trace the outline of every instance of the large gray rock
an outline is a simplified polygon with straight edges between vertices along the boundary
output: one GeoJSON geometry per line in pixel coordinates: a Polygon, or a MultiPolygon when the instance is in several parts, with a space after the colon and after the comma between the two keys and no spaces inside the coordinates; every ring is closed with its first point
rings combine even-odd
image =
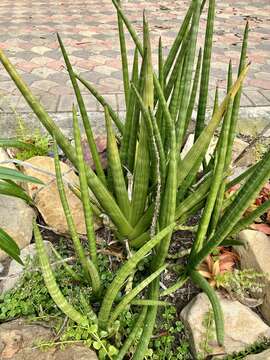
{"type": "MultiPolygon", "coordinates": [[[[68,233],[69,231],[56,184],[54,159],[44,156],[37,156],[27,160],[27,163],[33,166],[49,173],[50,174],[43,173],[30,167],[25,166],[24,172],[28,175],[39,178],[45,185],[28,184],[28,193],[33,199],[35,204],[47,225],[53,229],[56,233],[68,233]]],[[[76,228],[79,234],[86,234],[86,231],[84,219],[83,207],[81,202],[76,195],[72,192],[67,184],[78,185],[79,181],[77,176],[73,170],[65,163],[61,162],[61,170],[65,186],[65,191],[76,228]]],[[[95,229],[99,228],[100,224],[96,220],[95,229]]]]}
{"type": "Polygon", "coordinates": [[[15,165],[12,163],[7,162],[9,159],[10,161],[10,159],[8,155],[4,149],[2,148],[0,148],[0,165],[6,167],[13,169],[16,169],[15,165]]]}
{"type": "Polygon", "coordinates": [[[253,165],[258,161],[259,157],[255,148],[256,147],[252,147],[248,148],[248,143],[243,140],[239,138],[236,138],[233,145],[232,154],[232,159],[233,161],[237,159],[239,155],[242,154],[241,156],[237,162],[237,166],[240,167],[247,167],[253,165]],[[243,154],[242,153],[246,148],[247,150],[243,154]]]}
{"type": "MultiPolygon", "coordinates": [[[[10,263],[8,271],[5,277],[5,279],[0,282],[0,293],[4,293],[10,290],[15,287],[18,282],[23,274],[24,268],[25,267],[17,262],[18,261],[13,260],[10,263]]],[[[21,251],[21,258],[26,265],[28,261],[29,261],[33,260],[36,256],[36,248],[35,244],[30,244],[21,251]]],[[[51,252],[51,243],[48,241],[44,241],[45,247],[47,248],[47,252],[50,256],[51,252]]]]}
{"type": "Polygon", "coordinates": [[[211,306],[207,297],[204,293],[200,293],[182,310],[181,317],[190,333],[190,341],[193,354],[196,359],[204,358],[208,355],[229,354],[243,350],[248,346],[252,344],[262,337],[270,337],[270,328],[261,320],[259,316],[250,309],[237,301],[230,300],[218,295],[219,297],[224,316],[225,337],[224,338],[224,348],[218,347],[213,320],[211,326],[207,327],[205,323],[211,324],[209,317],[211,306]]]}
{"type": "MultiPolygon", "coordinates": [[[[0,228],[3,228],[10,236],[14,238],[20,249],[24,248],[26,246],[30,243],[32,236],[32,223],[35,216],[33,209],[28,206],[23,200],[8,196],[4,195],[0,195],[0,228]]],[[[5,151],[0,147],[0,166],[2,166],[10,168],[15,169],[14,164],[6,163],[2,163],[10,159],[5,151]]],[[[7,254],[4,251],[0,250],[0,260],[7,258],[7,254]]]]}
{"type": "Polygon", "coordinates": [[[236,252],[237,251],[240,257],[241,269],[248,269],[252,268],[258,272],[263,272],[266,276],[266,283],[263,289],[263,302],[260,308],[262,314],[268,324],[270,325],[270,263],[269,259],[270,253],[270,237],[261,232],[253,230],[245,230],[239,233],[239,238],[247,243],[245,247],[242,246],[236,247],[236,252]]]}
{"type": "Polygon", "coordinates": [[[0,360],[6,360],[10,359],[15,360],[76,360],[98,360],[96,353],[89,349],[89,348],[78,345],[67,346],[62,350],[58,348],[53,348],[46,351],[40,349],[37,345],[41,340],[47,342],[53,340],[53,333],[47,328],[37,325],[27,323],[19,319],[0,325],[0,360]]]}
{"type": "Polygon", "coordinates": [[[245,356],[245,360],[270,360],[270,349],[266,350],[258,354],[256,354],[248,355],[246,358],[245,356]]]}
{"type": "MultiPolygon", "coordinates": [[[[20,249],[22,249],[29,244],[32,238],[32,224],[35,217],[35,213],[33,209],[26,204],[23,200],[17,198],[4,195],[0,195],[0,228],[3,228],[16,242],[20,249]]],[[[0,250],[0,260],[7,258],[7,254],[4,251],[0,250]]]]}

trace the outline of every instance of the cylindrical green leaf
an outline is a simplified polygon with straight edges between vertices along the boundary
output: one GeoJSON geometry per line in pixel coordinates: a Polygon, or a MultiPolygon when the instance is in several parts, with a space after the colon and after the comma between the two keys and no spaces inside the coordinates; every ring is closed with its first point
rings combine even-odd
{"type": "Polygon", "coordinates": [[[127,217],[129,216],[130,204],[127,191],[121,163],[117,145],[113,130],[109,113],[107,108],[105,108],[105,115],[107,134],[107,145],[108,161],[111,172],[116,198],[120,208],[127,217]]]}
{"type": "Polygon", "coordinates": [[[94,228],[94,225],[92,209],[90,201],[89,193],[86,174],[85,166],[82,147],[81,142],[81,135],[77,117],[76,110],[73,106],[73,128],[75,144],[78,165],[79,179],[80,183],[81,199],[83,205],[85,225],[86,225],[86,230],[89,247],[90,255],[93,262],[97,270],[98,268],[97,257],[96,244],[96,240],[94,228]]]}

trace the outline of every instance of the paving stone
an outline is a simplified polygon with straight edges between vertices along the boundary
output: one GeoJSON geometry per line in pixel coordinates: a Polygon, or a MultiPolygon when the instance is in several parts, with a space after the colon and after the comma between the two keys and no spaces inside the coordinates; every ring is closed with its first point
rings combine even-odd
{"type": "Polygon", "coordinates": [[[58,104],[60,100],[60,96],[49,94],[51,93],[45,93],[41,95],[40,100],[40,101],[47,111],[52,112],[53,112],[57,111],[58,104]]]}
{"type": "Polygon", "coordinates": [[[40,55],[44,55],[47,52],[51,50],[52,49],[42,46],[35,46],[31,48],[31,51],[40,55]]]}
{"type": "Polygon", "coordinates": [[[270,101],[270,90],[262,90],[260,91],[264,97],[268,100],[269,103],[270,101]]]}
{"type": "Polygon", "coordinates": [[[33,87],[34,87],[43,91],[47,91],[46,92],[50,90],[51,88],[55,86],[55,83],[53,81],[47,80],[38,80],[40,81],[36,81],[33,83],[33,87]]]}
{"type": "Polygon", "coordinates": [[[88,94],[84,94],[83,97],[83,98],[87,111],[97,111],[98,109],[98,104],[96,99],[89,93],[88,94]]]}
{"type": "Polygon", "coordinates": [[[259,91],[245,90],[245,94],[248,98],[253,104],[253,105],[258,106],[265,106],[269,105],[269,102],[259,91]]]}
{"type": "Polygon", "coordinates": [[[61,112],[66,111],[71,111],[72,107],[72,106],[76,101],[75,95],[63,95],[65,96],[61,96],[60,99],[57,109],[57,111],[61,112]]]}
{"type": "Polygon", "coordinates": [[[47,79],[49,75],[55,75],[56,73],[56,71],[49,68],[41,67],[40,67],[33,69],[30,73],[38,76],[43,79],[47,79]]]}
{"type": "MultiPolygon", "coordinates": [[[[4,32],[0,36],[0,45],[17,65],[19,70],[30,75],[32,73],[55,83],[52,87],[38,83],[34,84],[35,80],[27,82],[42,94],[48,92],[54,95],[70,94],[62,88],[66,82],[66,73],[61,71],[63,62],[56,38],[55,32],[59,31],[73,62],[76,62],[76,70],[80,72],[87,72],[86,77],[98,87],[99,91],[103,94],[122,91],[119,43],[117,36],[117,27],[115,11],[110,1],[93,0],[85,4],[82,12],[80,3],[70,0],[62,2],[35,0],[15,1],[5,0],[1,2],[0,15],[0,25],[4,32]],[[52,74],[46,69],[60,72],[60,75],[52,74]]],[[[259,91],[261,95],[243,97],[241,106],[270,106],[270,100],[266,92],[270,90],[270,83],[269,79],[270,69],[269,51],[270,47],[270,24],[269,20],[270,6],[269,0],[263,0],[252,3],[252,7],[242,0],[231,1],[225,0],[217,5],[217,16],[215,22],[214,45],[212,71],[214,78],[211,82],[214,86],[217,80],[225,84],[226,73],[229,57],[233,62],[234,70],[237,66],[245,20],[249,18],[250,28],[249,51],[248,55],[252,62],[244,90],[253,91],[259,91]]],[[[164,54],[166,55],[175,35],[188,7],[188,1],[183,2],[180,7],[178,0],[162,0],[158,2],[154,0],[135,0],[131,2],[123,2],[124,9],[139,35],[142,35],[142,12],[145,7],[148,11],[149,22],[152,31],[151,35],[153,54],[156,50],[159,36],[163,37],[164,54]]],[[[128,62],[132,62],[133,51],[131,47],[132,41],[127,36],[127,44],[128,62]]],[[[15,90],[14,85],[0,84],[0,88],[5,89],[12,94],[15,90]]],[[[199,33],[198,44],[202,44],[204,40],[202,32],[203,26],[199,33]]],[[[207,13],[205,10],[202,15],[202,21],[205,25],[207,13]]],[[[1,66],[0,75],[6,75],[5,70],[1,66]]],[[[157,56],[153,56],[153,62],[157,62],[157,56]]],[[[12,83],[7,77],[5,81],[12,83]]]]}
{"type": "Polygon", "coordinates": [[[121,111],[125,111],[126,109],[125,99],[125,95],[123,94],[117,94],[117,109],[121,111]]]}

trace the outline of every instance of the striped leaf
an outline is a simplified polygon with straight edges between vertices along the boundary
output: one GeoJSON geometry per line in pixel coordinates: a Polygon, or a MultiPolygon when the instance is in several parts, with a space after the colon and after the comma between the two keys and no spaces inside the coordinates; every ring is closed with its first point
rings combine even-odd
{"type": "Polygon", "coordinates": [[[154,272],[146,278],[138,285],[133,289],[122,299],[113,312],[110,318],[110,323],[113,323],[125,309],[128,304],[130,304],[133,299],[145,288],[157,277],[166,269],[166,265],[165,265],[161,267],[161,268],[154,272]]]}
{"type": "Polygon", "coordinates": [[[7,180],[9,180],[21,182],[29,182],[37,184],[43,184],[43,182],[36,178],[31,176],[26,175],[21,172],[17,170],[1,166],[0,167],[0,179],[7,180]]]}
{"type": "Polygon", "coordinates": [[[259,217],[269,210],[270,206],[270,200],[268,200],[263,203],[263,204],[259,206],[254,210],[247,215],[246,215],[240,220],[238,222],[232,230],[229,235],[237,234],[242,230],[246,229],[250,225],[259,217]]]}
{"type": "Polygon", "coordinates": [[[220,346],[222,346],[224,342],[224,321],[223,312],[218,298],[215,291],[209,284],[207,280],[200,275],[200,273],[196,271],[192,271],[190,275],[191,275],[192,280],[206,293],[212,306],[214,316],[216,332],[217,339],[220,346]]]}
{"type": "MultiPolygon", "coordinates": [[[[136,130],[133,134],[131,131],[132,131],[133,122],[134,118],[135,106],[136,103],[134,91],[130,88],[129,89],[128,104],[127,109],[123,138],[121,142],[121,147],[120,154],[121,160],[123,164],[127,165],[128,161],[128,154],[129,144],[131,140],[136,141],[136,130]],[[134,140],[131,138],[135,138],[134,140]]],[[[139,74],[138,73],[138,51],[136,47],[134,54],[133,66],[132,73],[132,83],[136,85],[137,87],[139,74]]]]}
{"type": "Polygon", "coordinates": [[[88,322],[87,318],[75,309],[66,299],[63,295],[56,282],[55,277],[50,264],[48,254],[46,253],[46,249],[41,235],[39,231],[38,226],[34,223],[33,230],[34,228],[34,235],[36,244],[36,248],[39,261],[45,283],[50,295],[54,301],[56,305],[60,308],[63,313],[78,324],[83,326],[87,326],[88,322]]]}
{"type": "Polygon", "coordinates": [[[144,321],[147,311],[147,306],[144,306],[138,318],[134,324],[134,325],[128,337],[125,341],[122,347],[117,355],[117,360],[123,360],[129,349],[135,341],[137,337],[138,333],[143,325],[144,321]]]}
{"type": "MultiPolygon", "coordinates": [[[[231,115],[231,102],[229,102],[225,117],[222,128],[219,138],[219,142],[217,146],[217,151],[215,155],[215,164],[213,172],[212,182],[203,212],[202,217],[200,220],[199,226],[194,244],[192,248],[191,256],[200,251],[205,241],[205,237],[210,223],[213,210],[218,201],[218,193],[223,201],[224,191],[221,195],[219,192],[224,183],[224,174],[226,159],[227,150],[230,127],[231,115]]],[[[231,66],[229,66],[229,78],[228,82],[231,84],[232,80],[231,75],[231,66]]],[[[215,216],[219,216],[220,208],[216,210],[219,212],[215,216]]],[[[213,221],[216,223],[216,220],[213,221]]]]}
{"type": "Polygon", "coordinates": [[[237,195],[229,206],[227,207],[225,212],[220,220],[218,224],[215,232],[212,238],[208,241],[197,255],[189,259],[188,267],[193,269],[217,246],[228,236],[243,214],[248,207],[254,200],[264,184],[269,179],[270,173],[270,151],[264,157],[261,162],[260,166],[253,175],[241,188],[237,195]]]}
{"type": "Polygon", "coordinates": [[[4,138],[0,139],[0,147],[5,147],[5,148],[9,147],[21,149],[26,150],[35,150],[39,148],[36,145],[18,140],[17,138],[12,138],[6,139],[4,138]]]}
{"type": "Polygon", "coordinates": [[[213,36],[214,29],[215,7],[215,0],[209,0],[208,13],[206,28],[204,48],[203,56],[202,69],[199,100],[198,109],[196,122],[195,135],[195,141],[200,135],[205,125],[205,118],[207,102],[210,70],[212,50],[213,36]]]}
{"type": "Polygon", "coordinates": [[[89,246],[89,251],[93,262],[97,270],[98,266],[97,261],[96,240],[94,228],[93,216],[92,207],[90,202],[89,191],[87,181],[86,171],[85,166],[81,141],[81,134],[78,121],[75,107],[73,107],[73,131],[75,143],[76,153],[78,163],[78,167],[80,187],[81,200],[83,205],[84,217],[88,242],[89,246]]]}
{"type": "Polygon", "coordinates": [[[112,107],[98,91],[92,84],[81,77],[80,75],[76,74],[75,73],[76,78],[84,85],[99,102],[102,106],[103,107],[107,107],[110,114],[116,126],[120,133],[123,133],[124,126],[121,120],[117,114],[113,109],[112,107]]]}
{"type": "Polygon", "coordinates": [[[117,145],[113,130],[110,116],[107,108],[105,108],[105,115],[107,134],[107,146],[108,160],[111,171],[112,178],[113,182],[115,195],[119,206],[121,210],[125,213],[127,217],[129,217],[130,207],[130,202],[129,202],[127,190],[121,163],[117,145]]]}
{"type": "MultiPolygon", "coordinates": [[[[40,121],[48,131],[52,137],[54,137],[57,143],[74,166],[77,167],[77,161],[74,149],[71,145],[68,139],[64,136],[62,132],[45,110],[38,100],[34,96],[23,80],[14,67],[5,55],[3,51],[0,48],[0,60],[22,94],[29,105],[37,116],[40,121]]],[[[114,199],[104,185],[89,167],[87,170],[87,178],[88,184],[100,203],[106,213],[116,225],[123,236],[125,236],[132,231],[132,228],[127,220],[117,205],[114,199]]]]}
{"type": "Polygon", "coordinates": [[[237,80],[234,84],[229,93],[225,98],[214,115],[197,140],[185,157],[179,164],[178,169],[178,184],[180,185],[189,172],[193,167],[197,160],[200,160],[199,163],[201,162],[204,156],[209,145],[210,141],[224,114],[231,99],[233,99],[240,87],[247,73],[249,66],[246,66],[241,73],[237,80]]]}
{"type": "Polygon", "coordinates": [[[20,250],[18,246],[14,240],[4,229],[0,228],[0,249],[7,253],[7,255],[8,255],[18,262],[19,264],[24,265],[23,262],[20,257],[20,250]]]}
{"type": "Polygon", "coordinates": [[[74,247],[77,257],[81,264],[83,269],[85,278],[90,282],[91,282],[90,270],[88,264],[87,259],[85,255],[84,250],[79,238],[68,202],[65,191],[61,170],[58,152],[57,145],[54,141],[54,150],[55,170],[58,190],[62,206],[65,216],[68,227],[73,243],[74,247]]]}
{"type": "Polygon", "coordinates": [[[179,112],[178,125],[176,129],[177,144],[178,150],[181,147],[183,134],[181,134],[180,128],[185,129],[185,122],[187,114],[190,94],[192,81],[192,75],[194,63],[196,47],[198,30],[199,26],[200,12],[200,1],[196,0],[192,2],[194,7],[193,13],[192,22],[190,34],[186,56],[186,65],[187,63],[185,74],[185,85],[181,102],[181,111],[179,112]]]}
{"type": "Polygon", "coordinates": [[[21,199],[29,203],[32,203],[32,200],[24,190],[19,186],[15,183],[9,181],[1,181],[0,179],[0,194],[10,196],[16,197],[21,199]]]}
{"type": "Polygon", "coordinates": [[[106,184],[106,180],[99,156],[96,144],[94,138],[91,126],[82,95],[81,94],[80,89],[78,85],[76,77],[64,46],[59,34],[57,33],[58,40],[67,68],[70,78],[77,100],[81,115],[88,143],[92,156],[95,166],[97,174],[103,183],[106,184]]]}
{"type": "MultiPolygon", "coordinates": [[[[149,142],[149,137],[146,123],[142,117],[141,121],[139,139],[136,157],[133,182],[132,196],[130,218],[131,225],[136,225],[136,224],[144,212],[148,193],[148,189],[150,174],[150,165],[149,142]]],[[[143,97],[143,101],[146,107],[153,108],[153,76],[151,54],[151,50],[148,26],[148,24],[144,16],[144,46],[145,68],[143,73],[144,77],[143,97]]]]}
{"type": "MultiPolygon", "coordinates": [[[[123,21],[120,14],[118,12],[117,16],[118,26],[118,30],[120,46],[120,50],[122,63],[122,67],[123,81],[125,97],[126,107],[127,108],[129,100],[129,73],[128,66],[127,53],[125,37],[123,22],[123,21]]],[[[121,5],[121,0],[118,0],[118,4],[120,8],[121,5]]]]}
{"type": "Polygon", "coordinates": [[[114,279],[108,288],[103,299],[99,314],[99,325],[101,329],[105,329],[107,325],[113,303],[119,291],[122,287],[125,281],[134,270],[136,267],[139,261],[141,261],[145,255],[149,253],[163,238],[173,230],[175,224],[173,223],[165,228],[156,235],[150,240],[142,247],[125,263],[122,266],[118,271],[114,279]]]}

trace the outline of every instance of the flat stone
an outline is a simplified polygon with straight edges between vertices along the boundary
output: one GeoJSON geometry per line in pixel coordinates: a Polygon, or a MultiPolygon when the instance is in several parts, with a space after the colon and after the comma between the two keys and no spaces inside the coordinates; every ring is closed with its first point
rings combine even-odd
{"type": "Polygon", "coordinates": [[[0,148],[0,166],[2,166],[12,169],[16,169],[15,165],[14,164],[10,162],[5,162],[7,161],[11,160],[10,159],[6,151],[2,148],[0,148]]]}
{"type": "MultiPolygon", "coordinates": [[[[24,172],[28,175],[39,178],[45,185],[28,185],[28,193],[33,199],[35,204],[42,216],[46,224],[58,233],[68,233],[69,231],[59,195],[56,182],[55,175],[54,159],[46,156],[36,156],[26,161],[30,164],[35,167],[48,172],[52,174],[52,175],[42,173],[26,166],[24,172]]],[[[86,234],[86,231],[84,219],[83,207],[81,202],[75,194],[69,189],[68,184],[78,185],[79,181],[77,176],[75,173],[67,164],[60,162],[62,174],[65,184],[65,191],[76,228],[79,234],[86,234]]],[[[95,221],[95,229],[100,228],[99,224],[95,221]]]]}
{"type": "Polygon", "coordinates": [[[194,358],[204,358],[208,355],[229,354],[243,350],[248,346],[251,345],[261,338],[270,336],[270,329],[260,318],[260,317],[249,308],[237,301],[224,298],[219,293],[218,295],[224,315],[224,346],[220,347],[217,342],[214,324],[209,328],[206,327],[205,323],[211,309],[210,303],[207,297],[204,293],[200,293],[182,310],[181,317],[185,324],[190,334],[190,340],[191,348],[194,358]],[[208,341],[206,339],[206,332],[208,332],[208,341]],[[207,348],[204,346],[207,341],[207,348]]]}
{"type": "Polygon", "coordinates": [[[10,359],[15,360],[72,360],[98,360],[98,359],[94,351],[86,347],[78,345],[74,345],[68,346],[63,349],[55,348],[51,348],[45,351],[39,348],[38,343],[43,341],[48,342],[53,341],[54,336],[51,330],[40,325],[32,324],[20,319],[8,322],[0,325],[0,356],[1,360],[6,360],[10,359]]]}
{"type": "MultiPolygon", "coordinates": [[[[8,271],[5,277],[7,278],[0,282],[0,292],[4,293],[10,290],[15,287],[18,282],[23,274],[24,268],[25,267],[17,262],[17,261],[13,260],[10,263],[8,271]]],[[[33,260],[36,256],[36,246],[35,244],[31,244],[27,246],[21,251],[20,257],[25,264],[29,261],[33,260]]],[[[47,249],[47,253],[51,255],[51,245],[49,241],[44,241],[44,244],[47,249]]]]}
{"type": "MultiPolygon", "coordinates": [[[[194,142],[194,134],[190,134],[187,139],[186,143],[181,153],[182,160],[184,158],[192,147],[194,142]]],[[[217,137],[213,137],[210,142],[208,149],[206,153],[206,161],[209,162],[214,151],[217,143],[218,142],[218,138],[217,137]]]]}
{"type": "MultiPolygon", "coordinates": [[[[250,147],[246,152],[237,162],[237,166],[242,167],[247,167],[255,164],[257,160],[257,153],[255,147],[250,147]]],[[[236,138],[233,145],[232,156],[232,161],[235,161],[240,154],[247,148],[249,144],[241,139],[240,138],[236,138]]]]}
{"type": "Polygon", "coordinates": [[[267,106],[269,105],[269,101],[258,91],[251,90],[247,90],[246,89],[245,94],[255,106],[267,106]]]}
{"type": "Polygon", "coordinates": [[[238,167],[239,166],[232,168],[232,173],[228,178],[230,181],[236,178],[242,174],[242,173],[246,171],[248,167],[244,166],[238,167]]]}
{"type": "MultiPolygon", "coordinates": [[[[254,164],[256,161],[256,151],[253,147],[247,151],[247,153],[237,162],[237,166],[242,167],[247,167],[254,164]]],[[[237,138],[235,138],[232,151],[232,162],[236,159],[249,144],[241,139],[237,138]]],[[[208,163],[211,158],[211,156],[214,152],[218,141],[218,137],[213,137],[210,142],[208,149],[206,153],[206,160],[208,163]]],[[[186,143],[182,151],[181,155],[182,159],[186,155],[193,145],[194,139],[194,134],[190,134],[187,139],[186,143]]]]}
{"type": "MultiPolygon", "coordinates": [[[[5,195],[0,195],[0,227],[10,235],[16,242],[20,249],[24,248],[26,246],[30,243],[32,236],[32,222],[35,217],[35,213],[33,209],[29,206],[21,199],[5,195]]],[[[8,155],[4,150],[0,148],[0,163],[9,159],[8,155]]],[[[0,250],[0,260],[6,259],[8,256],[4,251],[0,250]]],[[[0,165],[10,168],[15,168],[14,164],[10,163],[3,163],[0,165]]]]}
{"type": "Polygon", "coordinates": [[[270,349],[266,350],[258,354],[256,354],[248,355],[246,358],[245,356],[245,360],[270,360],[270,349]]]}
{"type": "Polygon", "coordinates": [[[239,120],[237,124],[237,132],[238,132],[245,135],[256,136],[269,124],[269,105],[264,111],[264,107],[253,108],[249,112],[249,108],[242,108],[239,116],[239,120]]]}
{"type": "Polygon", "coordinates": [[[260,310],[267,323],[270,325],[270,264],[269,260],[270,248],[270,238],[262,232],[253,230],[244,230],[240,232],[239,237],[242,240],[246,242],[246,246],[241,246],[235,247],[240,257],[241,268],[245,269],[249,269],[251,268],[258,272],[263,272],[266,276],[266,283],[263,289],[263,303],[260,307],[260,310]]]}

